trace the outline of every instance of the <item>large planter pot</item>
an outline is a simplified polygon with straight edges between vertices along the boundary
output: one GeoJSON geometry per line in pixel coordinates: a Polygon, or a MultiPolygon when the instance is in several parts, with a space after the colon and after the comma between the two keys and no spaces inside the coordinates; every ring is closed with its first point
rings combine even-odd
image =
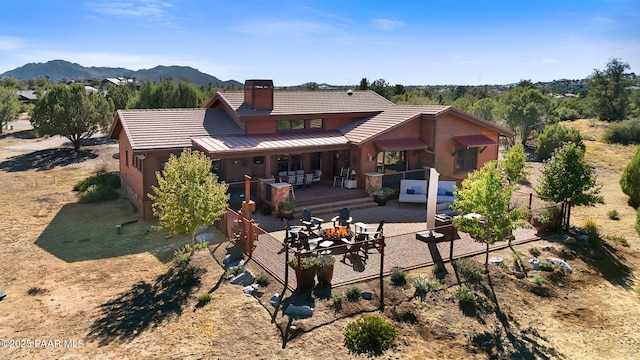
{"type": "Polygon", "coordinates": [[[324,284],[330,284],[333,276],[334,269],[334,265],[328,265],[330,266],[326,266],[320,267],[318,268],[317,273],[318,282],[324,284]]]}
{"type": "Polygon", "coordinates": [[[387,201],[387,198],[385,197],[374,196],[374,203],[375,201],[378,205],[379,206],[385,206],[387,201]]]}
{"type": "Polygon", "coordinates": [[[315,285],[315,280],[317,268],[310,269],[304,269],[306,270],[297,269],[295,270],[297,286],[296,291],[305,291],[313,289],[315,285]]]}

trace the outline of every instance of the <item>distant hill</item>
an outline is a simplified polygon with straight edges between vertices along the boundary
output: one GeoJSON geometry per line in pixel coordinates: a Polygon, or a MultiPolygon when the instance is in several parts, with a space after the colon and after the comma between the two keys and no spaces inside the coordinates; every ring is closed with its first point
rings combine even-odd
{"type": "Polygon", "coordinates": [[[233,87],[242,88],[243,84],[235,80],[223,81],[209,74],[203,73],[196,69],[186,66],[157,66],[151,69],[143,69],[135,71],[124,68],[100,67],[85,67],[78,64],[62,60],[53,60],[45,63],[30,63],[4,73],[0,76],[13,77],[20,80],[27,80],[42,77],[47,77],[54,81],[72,80],[91,79],[95,78],[99,79],[121,77],[135,78],[140,81],[150,79],[157,82],[163,79],[171,78],[178,81],[183,79],[199,86],[205,86],[210,84],[219,87],[233,87]]]}

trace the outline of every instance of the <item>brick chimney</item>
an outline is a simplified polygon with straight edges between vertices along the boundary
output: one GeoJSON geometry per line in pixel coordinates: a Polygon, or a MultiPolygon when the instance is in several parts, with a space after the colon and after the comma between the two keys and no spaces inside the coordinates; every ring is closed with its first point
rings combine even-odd
{"type": "Polygon", "coordinates": [[[244,87],[244,102],[255,110],[273,110],[273,80],[246,80],[244,87]]]}

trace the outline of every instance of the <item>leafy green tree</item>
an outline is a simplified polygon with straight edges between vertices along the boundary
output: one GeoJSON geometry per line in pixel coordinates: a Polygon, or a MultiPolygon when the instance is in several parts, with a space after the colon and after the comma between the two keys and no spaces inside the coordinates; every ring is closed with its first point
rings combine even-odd
{"type": "Polygon", "coordinates": [[[154,215],[158,217],[160,227],[169,234],[192,234],[192,245],[195,245],[195,235],[199,227],[211,225],[223,215],[227,206],[229,197],[227,193],[228,185],[223,182],[219,182],[217,176],[211,172],[212,160],[204,154],[190,149],[184,149],[179,158],[172,154],[161,172],[156,173],[158,185],[152,187],[153,193],[147,196],[153,201],[152,208],[154,215]]]}
{"type": "Polygon", "coordinates": [[[84,140],[108,126],[113,117],[113,103],[99,94],[88,93],[83,86],[58,84],[53,86],[36,102],[31,120],[35,130],[41,135],[60,135],[70,140],[76,150],[80,148],[84,140]]]}
{"type": "Polygon", "coordinates": [[[454,227],[459,230],[468,233],[477,241],[486,244],[485,268],[488,269],[489,246],[496,242],[511,238],[511,233],[528,215],[527,210],[522,208],[511,208],[510,203],[514,187],[507,179],[506,175],[501,171],[501,165],[495,161],[487,163],[481,168],[472,172],[462,183],[462,187],[456,190],[456,198],[451,207],[462,216],[456,217],[452,220],[454,227]],[[480,216],[465,216],[472,213],[480,216]]]}
{"type": "Polygon", "coordinates": [[[368,90],[369,88],[369,82],[367,78],[366,77],[361,79],[360,84],[358,88],[360,90],[368,90]]]}
{"type": "Polygon", "coordinates": [[[386,98],[390,98],[390,86],[388,82],[386,80],[382,79],[378,79],[374,81],[371,84],[369,88],[380,95],[386,98]]]}
{"type": "Polygon", "coordinates": [[[201,106],[205,101],[203,93],[198,87],[193,84],[183,80],[176,84],[172,79],[166,79],[156,84],[149,80],[141,86],[137,104],[135,104],[135,108],[151,109],[168,108],[193,108],[201,106]]]}
{"type": "MultiPolygon", "coordinates": [[[[562,202],[568,204],[568,208],[565,209],[565,213],[569,215],[571,206],[587,205],[591,205],[602,200],[599,194],[602,187],[596,183],[596,174],[588,164],[584,161],[584,150],[573,142],[570,142],[555,150],[551,158],[545,161],[542,168],[542,178],[540,183],[536,190],[538,195],[556,202],[562,202]]],[[[565,220],[565,228],[568,227],[569,221],[568,216],[565,220]]]]}
{"type": "Polygon", "coordinates": [[[535,153],[536,157],[541,160],[549,159],[552,155],[556,148],[560,148],[564,144],[570,142],[574,143],[584,151],[585,147],[582,138],[578,130],[566,127],[560,124],[553,124],[546,127],[542,133],[538,136],[535,153]]]}
{"type": "Polygon", "coordinates": [[[593,111],[598,119],[610,121],[617,121],[625,119],[630,106],[630,91],[628,87],[631,83],[624,77],[624,71],[630,69],[629,64],[623,63],[621,59],[614,58],[607,64],[607,68],[603,71],[596,68],[587,83],[588,97],[592,105],[593,111]]]}
{"type": "Polygon", "coordinates": [[[506,175],[507,180],[509,184],[515,184],[520,181],[526,179],[526,157],[524,147],[521,143],[516,143],[506,152],[504,156],[504,160],[500,162],[504,171],[506,175]]]}
{"type": "Polygon", "coordinates": [[[539,90],[532,86],[530,82],[523,81],[513,89],[504,94],[500,99],[500,103],[495,110],[495,114],[500,119],[504,121],[507,127],[519,135],[523,144],[530,138],[531,131],[543,125],[549,102],[549,101],[539,90]]]}
{"type": "Polygon", "coordinates": [[[112,101],[114,105],[115,110],[127,109],[129,104],[131,100],[135,98],[135,91],[128,86],[116,86],[111,84],[107,86],[107,93],[106,97],[112,101]]]}
{"type": "Polygon", "coordinates": [[[629,196],[629,202],[635,207],[640,206],[640,146],[636,152],[636,153],[631,161],[627,165],[624,170],[620,180],[620,184],[622,189],[625,194],[629,196]]]}
{"type": "Polygon", "coordinates": [[[469,110],[471,114],[478,116],[486,120],[490,121],[494,121],[493,112],[497,105],[497,101],[494,99],[489,97],[485,97],[475,102],[474,103],[469,110]]]}
{"type": "Polygon", "coordinates": [[[20,110],[20,105],[14,89],[4,87],[0,87],[0,133],[2,133],[2,128],[12,121],[16,118],[20,110]]]}

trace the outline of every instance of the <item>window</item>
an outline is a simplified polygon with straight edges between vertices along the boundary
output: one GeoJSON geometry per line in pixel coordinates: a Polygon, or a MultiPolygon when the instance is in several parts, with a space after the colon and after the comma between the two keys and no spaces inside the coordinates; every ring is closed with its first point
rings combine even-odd
{"type": "Polygon", "coordinates": [[[476,169],[477,159],[477,147],[471,147],[469,148],[461,148],[457,150],[456,154],[455,171],[458,172],[465,172],[472,171],[476,169]]]}
{"type": "Polygon", "coordinates": [[[310,154],[310,166],[311,166],[310,170],[317,170],[321,169],[321,153],[319,152],[315,152],[310,154]]]}
{"type": "Polygon", "coordinates": [[[378,153],[377,160],[377,166],[378,172],[386,173],[400,171],[404,171],[408,170],[407,165],[407,151],[406,150],[402,151],[387,151],[378,153]]]}
{"type": "Polygon", "coordinates": [[[311,120],[281,120],[277,122],[277,131],[303,130],[304,129],[323,129],[323,119],[313,119],[311,120]]]}
{"type": "Polygon", "coordinates": [[[277,169],[278,173],[285,171],[294,171],[302,169],[302,159],[301,154],[290,154],[286,155],[279,155],[277,158],[277,169]]]}
{"type": "Polygon", "coordinates": [[[133,158],[133,166],[137,169],[141,171],[142,171],[143,161],[144,157],[139,155],[134,155],[133,158]]]}
{"type": "Polygon", "coordinates": [[[125,164],[127,168],[129,165],[129,154],[128,150],[125,150],[125,164]]]}

